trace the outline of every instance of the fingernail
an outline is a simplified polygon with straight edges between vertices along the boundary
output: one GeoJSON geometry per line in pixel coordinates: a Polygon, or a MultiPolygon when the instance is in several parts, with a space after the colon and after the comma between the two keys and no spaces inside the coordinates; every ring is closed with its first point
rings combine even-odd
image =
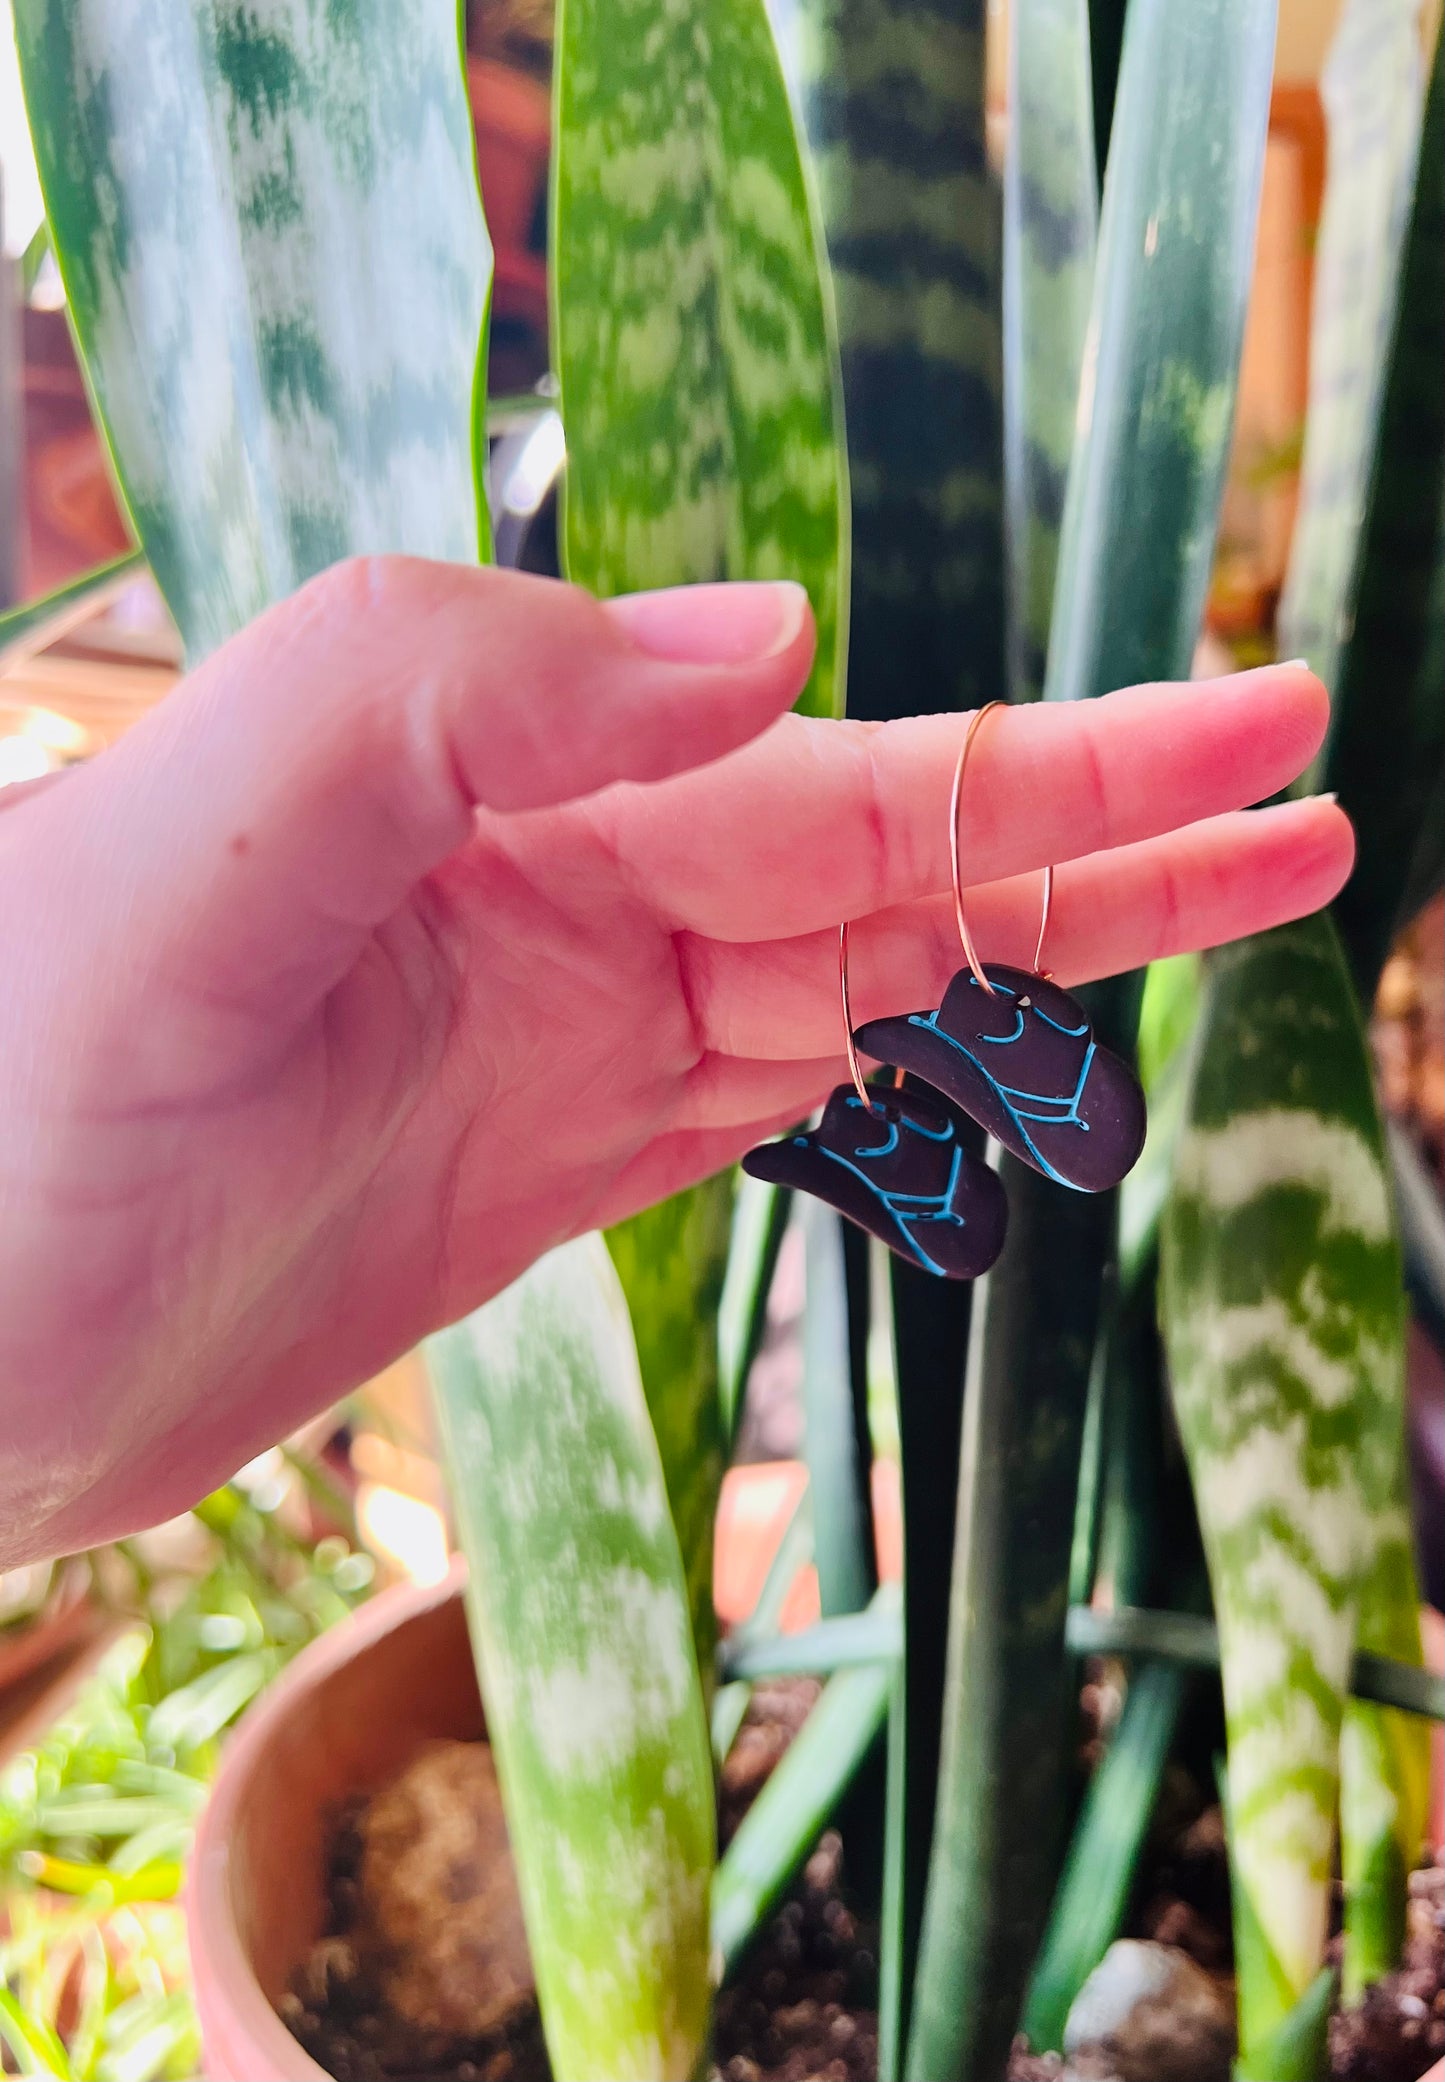
{"type": "Polygon", "coordinates": [[[1339,799],[1337,791],[1325,791],[1303,799],[1336,805],[1339,799]]]}
{"type": "Polygon", "coordinates": [[[1310,670],[1308,659],[1300,657],[1282,661],[1276,661],[1276,669],[1290,669],[1294,668],[1310,670]]]}
{"type": "Polygon", "coordinates": [[[649,656],[683,664],[740,664],[765,660],[785,652],[798,638],[809,612],[805,588],[790,580],[696,585],[622,596],[607,603],[607,611],[618,621],[634,645],[649,656]]]}

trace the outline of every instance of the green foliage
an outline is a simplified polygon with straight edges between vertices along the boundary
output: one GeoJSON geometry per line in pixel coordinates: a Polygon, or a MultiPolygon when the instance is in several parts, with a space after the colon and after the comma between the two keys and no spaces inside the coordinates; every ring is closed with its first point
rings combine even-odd
{"type": "Polygon", "coordinates": [[[728,0],[706,12],[661,12],[647,0],[605,7],[596,0],[562,0],[557,27],[552,243],[553,343],[569,456],[564,502],[566,570],[599,595],[704,579],[792,577],[807,585],[818,627],[818,652],[803,707],[823,715],[840,710],[846,657],[848,540],[847,486],[829,293],[789,103],[763,0],[728,0]]]}
{"type": "Polygon", "coordinates": [[[942,2075],[982,2078],[1001,2071],[1017,2023],[1030,1961],[1041,1932],[1062,1846],[1064,1776],[1069,1745],[1071,1668],[1064,1648],[1070,1550],[1086,1394],[1099,1308],[1099,1272],[1114,1224],[1111,1197],[1063,1193],[1011,1158],[1001,1165],[1011,1204],[1006,1255],[979,1286],[965,1402],[938,1796],[905,2073],[920,2082],[942,2075]]]}
{"type": "Polygon", "coordinates": [[[5,1882],[8,1931],[0,1946],[0,2034],[21,2070],[87,2082],[183,2082],[198,2071],[199,2036],[190,1996],[177,1897],[195,1823],[226,1732],[289,1657],[354,1607],[372,1582],[371,1560],[334,1535],[313,1547],[290,1533],[265,1496],[230,1485],[209,1498],[196,1514],[209,1532],[204,1568],[156,1580],[134,1545],[100,1552],[93,1563],[112,1603],[135,1621],[107,1653],[96,1675],[38,1745],[0,1770],[0,1875],[5,1882]],[[78,2014],[61,2001],[71,1974],[80,1976],[78,2014]]]}
{"type": "MultiPolygon", "coordinates": [[[[708,579],[791,576],[807,584],[818,628],[818,656],[800,707],[825,715],[841,708],[847,633],[848,509],[829,292],[789,105],[762,0],[734,0],[707,15],[659,17],[646,0],[633,0],[634,29],[594,0],[565,0],[557,29],[552,245],[553,345],[569,452],[563,511],[568,576],[603,595],[708,579]]],[[[644,1381],[684,1553],[700,1659],[710,1669],[712,1528],[723,1455],[716,1326],[727,1253],[733,1181],[723,1177],[624,1223],[609,1239],[635,1325],[644,1381]]]]}
{"type": "Polygon", "coordinates": [[[763,1651],[779,1643],[778,1629],[787,1598],[800,1571],[809,1565],[813,1551],[813,1518],[810,1499],[806,1487],[800,1493],[777,1544],[752,1613],[730,1636],[719,1652],[721,1683],[712,1703],[711,1728],[714,1759],[720,1765],[726,1757],[746,1715],[752,1694],[752,1684],[741,1674],[734,1676],[734,1658],[756,1646],[763,1651]]]}
{"type": "Polygon", "coordinates": [[[714,1526],[726,1445],[716,1329],[731,1236],[733,1178],[727,1173],[640,1213],[608,1233],[608,1246],[624,1290],[636,1340],[644,1387],[666,1479],[669,1506],[682,1550],[699,1667],[709,1679],[717,1626],[712,1601],[714,1526]]]}
{"type": "Polygon", "coordinates": [[[1335,1974],[1324,1967],[1263,2045],[1242,2056],[1236,2069],[1237,2082],[1315,2082],[1327,2058],[1328,2021],[1336,1992],[1335,1974]]]}
{"type": "Polygon", "coordinates": [[[76,336],[134,530],[194,659],[324,566],[354,551],[400,550],[474,562],[487,534],[475,454],[491,259],[476,189],[471,128],[453,10],[418,0],[301,1],[263,17],[222,0],[145,0],[136,8],[82,6],[79,0],[21,0],[14,11],[24,87],[53,244],[76,336]]]}
{"type": "Polygon", "coordinates": [[[1004,348],[1004,468],[1009,564],[1009,674],[1011,699],[1035,698],[1043,686],[1058,548],[1093,279],[1098,210],[1087,0],[1015,0],[1010,19],[1010,142],[1004,188],[1003,336],[1004,348]]]}
{"type": "MultiPolygon", "coordinates": [[[[1213,1023],[1203,1040],[1190,1104],[1204,1107],[1220,1152],[1202,1189],[1197,1118],[1184,1137],[1166,1240],[1165,1324],[1220,1618],[1230,1753],[1242,2043],[1248,2072],[1272,2073],[1284,2024],[1319,1968],[1338,1810],[1346,1893],[1345,1996],[1354,1996],[1399,1959],[1406,1880],[1424,1824],[1423,1733],[1379,1706],[1343,1702],[1353,1650],[1419,1660],[1417,1606],[1403,1474],[1403,1295],[1369,1055],[1352,989],[1327,926],[1282,932],[1211,963],[1213,1023]],[[1322,1180],[1353,1175],[1356,1230],[1334,1220],[1322,1180]],[[1255,1183],[1230,1198],[1221,1181],[1248,1149],[1255,1183]]],[[[1445,472],[1445,422],[1429,378],[1445,343],[1445,277],[1439,258],[1445,175],[1445,72],[1438,52],[1422,131],[1417,0],[1348,5],[1325,74],[1331,165],[1318,260],[1301,508],[1281,617],[1282,646],[1305,653],[1337,693],[1325,772],[1357,820],[1361,861],[1338,912],[1357,980],[1370,991],[1390,938],[1406,914],[1422,820],[1445,750],[1445,681],[1435,636],[1445,472]]]]}
{"type": "MultiPolygon", "coordinates": [[[[1229,1743],[1231,1831],[1243,2054],[1253,2060],[1318,1974],[1327,1933],[1343,1707],[1365,1587],[1387,1554],[1409,1576],[1400,1491],[1403,1351],[1402,1285],[1384,1146],[1354,995],[1331,926],[1317,917],[1212,956],[1173,1191],[1164,1222],[1163,1309],[1175,1403],[1188,1452],[1218,1616],[1229,1743]]],[[[1388,1798],[1355,1873],[1374,1861],[1380,1837],[1419,1825],[1388,1798]]]]}
{"type": "Polygon", "coordinates": [[[741,1419],[747,1381],[766,1334],[768,1300],[791,1210],[791,1191],[740,1174],[736,1187],[725,1279],[718,1306],[718,1336],[719,1394],[724,1441],[731,1446],[741,1419]]]}
{"type": "Polygon", "coordinates": [[[49,224],[43,219],[26,245],[20,260],[20,284],[23,298],[28,303],[45,262],[51,252],[49,224]]]}
{"type": "Polygon", "coordinates": [[[553,2073],[563,2082],[691,2075],[704,2047],[708,2016],[707,1891],[714,1853],[713,1785],[707,1721],[692,1637],[683,1568],[621,1288],[602,1241],[593,1235],[555,1250],[488,1306],[432,1341],[429,1350],[461,1543],[469,1561],[468,1606],[491,1742],[497,1758],[553,2073]]]}
{"type": "Polygon", "coordinates": [[[841,1217],[818,1201],[805,1201],[800,1214],[805,1243],[806,1307],[803,1329],[803,1379],[804,1449],[808,1467],[814,1550],[823,1618],[860,1611],[877,1585],[870,1489],[872,1454],[866,1412],[866,1320],[859,1320],[858,1290],[867,1270],[867,1248],[855,1234],[850,1238],[841,1217]]]}
{"type": "MultiPolygon", "coordinates": [[[[1074,1606],[1069,1615],[1066,1640],[1077,1655],[1160,1657],[1186,1668],[1218,1670],[1220,1666],[1219,1640],[1213,1620],[1201,1615],[1175,1610],[1148,1610],[1120,1607],[1108,1611],[1086,1606],[1074,1606]]],[[[1427,1719],[1445,1720],[1445,1680],[1416,1666],[1360,1650],[1354,1657],[1349,1686],[1352,1697],[1395,1708],[1427,1719]]]]}
{"type": "MultiPolygon", "coordinates": [[[[1429,1809],[1431,1750],[1425,1730],[1406,1713],[1353,1698],[1346,1702],[1341,1735],[1341,1859],[1344,1901],[1343,1995],[1351,2002],[1400,1963],[1405,1938],[1409,1875],[1424,1845],[1429,1809]]],[[[1392,1522],[1382,1530],[1360,1591],[1355,1651],[1405,1667],[1423,1662],[1419,1602],[1404,1465],[1403,1423],[1397,1429],[1392,1522]]],[[[1398,1408],[1402,1416],[1404,1395],[1401,1381],[1398,1408]]]]}
{"type": "Polygon", "coordinates": [[[1077,447],[1071,468],[1049,646],[1047,696],[1066,699],[1163,677],[1188,677],[1207,586],[1232,426],[1236,378],[1249,288],[1272,73],[1275,7],[1250,0],[1206,0],[1183,11],[1163,0],[1130,0],[1102,214],[1077,447]]]}
{"type": "MultiPolygon", "coordinates": [[[[1313,2075],[1333,1984],[1317,1971],[1340,1773],[1349,1993],[1393,1960],[1420,1797],[1418,1711],[1439,1711],[1441,1684],[1420,1674],[1400,1483],[1400,1276],[1366,1051],[1331,927],[1318,920],[1213,960],[1152,977],[1139,1047],[1154,1110],[1147,1153],[1117,1213],[1010,1167],[1014,1235],[979,1297],[892,1272],[907,1577],[873,1600],[862,1282],[848,1290],[836,1223],[810,1221],[810,1487],[753,1625],[728,1648],[713,1734],[725,1750],[756,1675],[801,1666],[833,1671],[817,1710],[722,1860],[706,1927],[713,1803],[701,1669],[712,1677],[712,1517],[788,1209],[713,1180],[613,1232],[648,1401],[601,1245],[571,1245],[435,1348],[476,1636],[557,2073],[690,2072],[705,2044],[709,1944],[731,1966],[788,1885],[890,1719],[882,2072],[982,2082],[1001,2071],[1060,1855],[1072,1655],[1101,1642],[1149,1655],[1085,1805],[1028,2004],[1030,2031],[1055,2040],[1071,1994],[1117,1928],[1189,1663],[1224,1653],[1245,2075],[1313,2075]],[[1193,1614],[1065,1611],[1093,1583],[1101,1536],[1120,1596],[1180,1596],[1190,1528],[1163,1521],[1154,1282],[1163,1227],[1165,1336],[1213,1574],[1220,1635],[1193,1614]],[[775,1638],[780,1595],[815,1546],[828,1618],[802,1638],[775,1638]],[[1073,1536],[1087,1417],[1092,1501],[1073,1536]]],[[[1002,294],[998,202],[985,151],[982,0],[802,0],[789,19],[787,64],[813,149],[804,163],[762,0],[678,9],[564,0],[558,29],[553,244],[556,354],[569,455],[564,527],[570,575],[602,593],[726,575],[802,577],[820,622],[811,711],[853,715],[958,708],[1004,690],[1067,699],[1190,670],[1229,443],[1269,94],[1274,8],[1252,1],[1017,0],[1002,294]]],[[[479,384],[490,268],[449,10],[300,0],[282,30],[223,0],[122,9],[16,0],[20,48],[57,259],[130,516],[194,657],[335,556],[384,547],[471,560],[482,547],[479,384]]],[[[1397,923],[1445,875],[1445,268],[1445,58],[1419,121],[1418,0],[1349,0],[1330,70],[1331,182],[1319,261],[1301,533],[1281,621],[1338,694],[1326,772],[1360,827],[1361,871],[1339,914],[1356,978],[1369,985],[1397,923]]],[[[206,1504],[221,1559],[92,1689],[82,1714],[0,1788],[0,1862],[75,1908],[85,1958],[79,2023],[61,2048],[45,2008],[46,1942],[21,1914],[5,1947],[0,2036],[21,2069],[142,2081],[195,2063],[190,2011],[95,1951],[97,1918],[173,1890],[217,1740],[287,1654],[349,1602],[348,1557],[285,1556],[236,1491],[206,1504]]],[[[32,646],[125,562],[0,625],[0,641],[32,646]]],[[[1141,1000],[1136,978],[1090,1000],[1102,1036],[1128,1048],[1141,1000]]]]}
{"type": "Polygon", "coordinates": [[[1022,2027],[1035,2050],[1062,2049],[1064,2023],[1076,1995],[1119,1933],[1185,1696],[1187,1680],[1179,1669],[1163,1663],[1147,1663],[1131,1676],[1121,1717],[1089,1785],[1029,1987],[1022,2027]]]}
{"type": "Polygon", "coordinates": [[[952,1288],[909,1265],[895,1261],[891,1274],[903,1511],[904,1634],[908,1648],[896,1681],[889,1722],[882,1935],[880,1949],[880,2072],[894,2082],[901,2069],[909,2024],[937,1796],[947,1659],[950,1573],[954,1544],[966,1353],[973,1300],[971,1288],[952,1288]]]}
{"type": "Polygon", "coordinates": [[[726,1977],[796,1878],[883,1728],[892,1687],[892,1668],[886,1663],[871,1662],[841,1671],[829,1680],[803,1727],[745,1817],[718,1866],[712,1893],[712,1947],[726,1977]]]}
{"type": "Polygon", "coordinates": [[[978,0],[797,0],[788,10],[788,65],[807,132],[836,293],[852,497],[852,607],[847,707],[851,715],[874,717],[969,706],[1002,693],[1004,677],[998,197],[987,167],[984,110],[984,3],[978,0]]]}
{"type": "MultiPolygon", "coordinates": [[[[851,486],[853,584],[847,712],[866,719],[964,707],[1005,692],[999,195],[987,164],[984,0],[939,9],[931,0],[800,0],[787,11],[786,57],[810,144],[837,301],[851,486]]],[[[909,1654],[890,1713],[887,1847],[881,1967],[880,2064],[891,2079],[901,2063],[932,1826],[939,1745],[963,1364],[971,1297],[898,1265],[892,1268],[909,1654]]]]}
{"type": "Polygon", "coordinates": [[[0,614],[0,670],[13,670],[20,662],[56,641],[78,621],[98,611],[134,575],[145,568],[140,552],[131,552],[105,562],[45,594],[0,614]]]}
{"type": "Polygon", "coordinates": [[[721,1651],[721,1667],[727,1680],[752,1679],[796,1673],[826,1675],[866,1664],[898,1661],[904,1646],[897,1584],[884,1584],[876,1591],[866,1607],[836,1618],[825,1618],[798,1632],[757,1634],[751,1624],[730,1637],[721,1651]]]}
{"type": "MultiPolygon", "coordinates": [[[[1129,11],[1101,220],[1076,443],[1070,464],[1045,678],[1046,698],[1080,698],[1126,682],[1186,675],[1203,604],[1227,456],[1267,120],[1273,41],[1272,9],[1220,0],[1182,12],[1158,0],[1135,0],[1129,11]]],[[[1010,1239],[975,1311],[953,1584],[944,1748],[906,2071],[916,2078],[992,2076],[1004,2063],[1060,1857],[1066,1768],[1065,1711],[1070,1674],[1063,1638],[1078,1470],[1115,1213],[1110,1197],[1081,1204],[1013,1164],[1010,1239]]],[[[1127,983],[1090,997],[1097,1030],[1113,1046],[1131,1047],[1139,989],[1127,983]]]]}

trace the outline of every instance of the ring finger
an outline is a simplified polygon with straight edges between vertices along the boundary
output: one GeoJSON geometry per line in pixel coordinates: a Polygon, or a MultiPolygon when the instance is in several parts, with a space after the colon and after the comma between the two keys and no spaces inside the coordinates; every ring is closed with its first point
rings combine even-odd
{"type": "MultiPolygon", "coordinates": [[[[1220,943],[1312,912],[1335,896],[1349,872],[1354,847],[1348,820],[1332,803],[1319,799],[1210,819],[1164,837],[1090,856],[1069,866],[1057,876],[1045,963],[1065,986],[1142,965],[1167,954],[1220,943]]],[[[705,1047],[721,1055],[791,1063],[835,1054],[841,1043],[837,930],[744,946],[681,935],[677,943],[689,1000],[705,1047]]],[[[854,1024],[934,1002],[962,961],[950,897],[936,897],[861,919],[850,936],[850,982],[854,1024]]],[[[1027,964],[1039,930],[1040,879],[1030,874],[969,891],[969,920],[983,957],[1027,964]]],[[[762,1114],[769,1102],[752,1070],[749,1096],[762,1114]]]]}

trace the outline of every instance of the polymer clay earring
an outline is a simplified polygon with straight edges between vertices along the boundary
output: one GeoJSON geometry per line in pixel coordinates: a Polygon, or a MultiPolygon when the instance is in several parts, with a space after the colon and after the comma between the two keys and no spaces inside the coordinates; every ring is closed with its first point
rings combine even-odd
{"type": "Polygon", "coordinates": [[[937,1010],[867,1022],[854,1036],[860,1049],[921,1079],[986,1129],[1000,1144],[1051,1180],[1080,1191],[1098,1192],[1118,1184],[1133,1166],[1143,1147],[1147,1114],[1142,1087],[1128,1064],[1097,1041],[1082,1005],[1040,970],[1053,892],[1053,868],[1045,869],[1042,919],[1032,970],[978,961],[963,901],[959,815],[968,753],[982,721],[999,703],[989,703],[972,716],[958,757],[950,806],[950,846],[955,914],[967,965],[954,976],[937,1010]]]}
{"type": "Polygon", "coordinates": [[[840,928],[839,973],[850,1082],[834,1089],[816,1127],[752,1149],[742,1160],[750,1176],[807,1192],[830,1205],[920,1269],[943,1278],[972,1279],[988,1269],[1001,1252],[1007,1224],[1007,1202],[996,1173],[966,1146],[967,1123],[944,1096],[908,1087],[900,1071],[897,1082],[864,1082],[852,1034],[848,990],[848,927],[840,928]]]}

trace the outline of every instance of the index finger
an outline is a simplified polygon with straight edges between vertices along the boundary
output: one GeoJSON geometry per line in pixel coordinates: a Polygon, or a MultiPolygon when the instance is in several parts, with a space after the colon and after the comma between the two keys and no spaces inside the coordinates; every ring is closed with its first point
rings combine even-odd
{"type": "MultiPolygon", "coordinates": [[[[613,859],[673,926],[731,941],[784,938],[937,892],[950,886],[948,799],[967,717],[953,714],[878,724],[785,717],[757,741],[711,766],[654,786],[610,791],[588,806],[613,859]]],[[[1078,703],[1036,704],[1001,710],[980,731],[970,756],[960,810],[963,873],[968,883],[992,881],[1154,836],[1191,822],[1265,800],[1301,773],[1323,740],[1329,709],[1324,687],[1307,669],[1290,664],[1184,685],[1145,686],[1078,703]]]]}

